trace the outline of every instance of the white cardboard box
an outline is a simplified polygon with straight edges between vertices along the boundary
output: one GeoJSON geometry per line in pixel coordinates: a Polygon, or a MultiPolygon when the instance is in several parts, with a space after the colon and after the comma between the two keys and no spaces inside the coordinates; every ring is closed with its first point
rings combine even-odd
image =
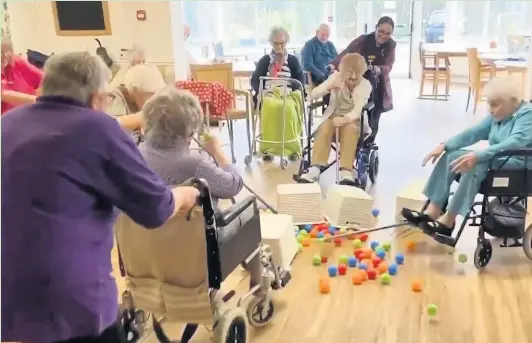
{"type": "Polygon", "coordinates": [[[268,245],[272,248],[273,260],[279,266],[288,270],[298,250],[298,244],[294,232],[294,226],[292,216],[283,214],[278,214],[262,213],[260,217],[262,239],[262,243],[268,245]]]}
{"type": "Polygon", "coordinates": [[[413,182],[403,189],[398,195],[396,199],[396,222],[402,222],[403,220],[401,213],[402,208],[408,208],[414,210],[421,210],[427,200],[427,199],[423,194],[423,189],[427,180],[418,180],[413,182]]]}

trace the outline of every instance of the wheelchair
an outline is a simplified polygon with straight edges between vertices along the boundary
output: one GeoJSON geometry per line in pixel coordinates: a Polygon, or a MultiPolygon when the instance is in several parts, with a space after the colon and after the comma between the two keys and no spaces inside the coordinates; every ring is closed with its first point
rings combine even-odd
{"type": "MultiPolygon", "coordinates": [[[[532,196],[532,169],[526,169],[528,159],[532,160],[532,149],[517,149],[497,152],[491,159],[487,176],[482,182],[479,193],[483,196],[482,201],[475,202],[472,206],[470,211],[461,224],[455,238],[437,233],[432,237],[437,241],[448,246],[455,247],[464,229],[468,225],[478,227],[477,245],[474,255],[474,264],[479,270],[487,266],[491,259],[493,251],[491,241],[485,237],[486,232],[490,236],[503,239],[500,247],[522,247],[527,257],[532,260],[532,225],[526,228],[527,198],[532,196]],[[508,169],[502,168],[506,162],[511,157],[521,158],[525,160],[525,167],[516,169],[508,169]],[[495,162],[503,162],[500,167],[495,167],[495,162]],[[509,244],[509,240],[514,241],[509,244]]],[[[422,210],[426,210],[429,203],[427,200],[422,210]]],[[[460,182],[459,174],[454,181],[460,182]]],[[[441,210],[446,211],[447,204],[441,210]]]]}
{"type": "Polygon", "coordinates": [[[121,313],[119,317],[130,342],[138,341],[145,330],[149,317],[152,318],[153,330],[158,340],[163,343],[171,342],[162,329],[161,318],[186,323],[180,342],[189,343],[200,324],[212,325],[216,343],[234,342],[249,343],[249,326],[262,327],[272,319],[275,309],[270,293],[287,285],[291,278],[290,272],[277,267],[272,258],[271,247],[261,244],[261,233],[259,212],[255,197],[251,196],[221,212],[215,212],[207,183],[203,180],[194,180],[194,186],[201,190],[198,205],[187,214],[176,216],[159,228],[152,230],[141,227],[123,214],[119,216],[116,227],[116,234],[121,273],[125,280],[127,289],[122,295],[121,313]],[[220,289],[222,283],[243,261],[250,276],[250,290],[239,298],[236,306],[228,306],[226,302],[235,295],[234,290],[222,296],[220,289]],[[239,229],[233,231],[222,239],[219,231],[236,222],[239,229]]]}
{"type": "MultiPolygon", "coordinates": [[[[364,190],[367,190],[368,180],[375,185],[379,170],[379,159],[378,146],[374,143],[370,143],[366,141],[368,137],[363,134],[361,129],[361,134],[358,142],[356,156],[353,168],[353,179],[356,181],[354,185],[364,190]]],[[[319,128],[312,133],[313,120],[313,116],[310,114],[307,123],[307,132],[312,134],[307,135],[307,143],[303,150],[298,173],[293,176],[294,181],[298,182],[302,182],[301,176],[306,173],[312,164],[311,159],[312,145],[319,128]]],[[[375,91],[378,87],[380,81],[378,75],[368,70],[367,78],[371,82],[373,91],[368,102],[364,107],[361,117],[361,128],[364,128],[364,121],[371,116],[375,109],[375,91]]],[[[326,105],[324,101],[311,103],[307,113],[311,113],[315,110],[326,105]]],[[[323,167],[321,171],[322,173],[336,163],[336,168],[340,168],[336,160],[323,167]]],[[[331,149],[338,155],[339,151],[336,143],[332,143],[331,149]]]]}

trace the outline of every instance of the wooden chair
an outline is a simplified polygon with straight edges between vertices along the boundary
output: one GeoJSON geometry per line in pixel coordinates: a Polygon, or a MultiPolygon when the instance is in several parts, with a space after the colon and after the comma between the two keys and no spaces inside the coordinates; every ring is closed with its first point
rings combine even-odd
{"type": "Polygon", "coordinates": [[[438,93],[438,89],[440,82],[445,82],[445,89],[444,100],[448,99],[451,77],[451,66],[448,58],[444,58],[443,62],[434,54],[427,54],[423,47],[423,42],[420,42],[419,47],[420,62],[422,67],[421,73],[421,77],[419,94],[419,98],[424,99],[440,99],[440,95],[438,93]],[[428,81],[426,80],[432,81],[432,94],[424,94],[425,81],[428,81]]]}
{"type": "MultiPolygon", "coordinates": [[[[467,48],[466,51],[468,63],[469,80],[468,81],[468,96],[466,106],[466,112],[469,108],[469,104],[471,99],[471,95],[473,95],[474,102],[473,107],[473,114],[477,113],[476,112],[477,106],[481,99],[483,89],[485,84],[490,81],[490,76],[485,74],[485,69],[482,64],[478,56],[478,50],[475,48],[467,48]]],[[[491,68],[489,66],[488,72],[491,68]]]]}
{"type": "Polygon", "coordinates": [[[225,88],[233,93],[234,97],[233,102],[233,108],[229,109],[226,114],[226,119],[228,124],[228,128],[230,141],[231,151],[233,162],[235,162],[234,147],[233,139],[234,141],[233,121],[241,119],[249,119],[251,114],[251,97],[249,92],[239,90],[234,88],[233,63],[216,63],[214,64],[191,64],[191,73],[192,79],[196,81],[213,82],[217,82],[225,88]],[[236,105],[236,97],[243,97],[245,101],[245,109],[238,109],[236,105]]]}

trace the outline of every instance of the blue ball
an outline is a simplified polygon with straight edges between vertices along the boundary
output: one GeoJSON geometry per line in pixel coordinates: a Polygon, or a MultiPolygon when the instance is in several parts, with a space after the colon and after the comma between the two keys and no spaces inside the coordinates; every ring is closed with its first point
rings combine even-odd
{"type": "Polygon", "coordinates": [[[368,266],[364,263],[359,263],[358,266],[359,269],[363,270],[367,270],[368,268],[368,266]]]}
{"type": "Polygon", "coordinates": [[[353,256],[350,256],[348,259],[348,266],[351,267],[356,267],[357,263],[357,259],[353,256]]]}
{"type": "Polygon", "coordinates": [[[334,235],[336,233],[337,229],[335,227],[331,226],[330,226],[328,230],[331,235],[334,235]]]}
{"type": "Polygon", "coordinates": [[[337,271],[338,271],[336,266],[332,265],[328,267],[328,273],[330,277],[335,277],[337,275],[337,271]]]}
{"type": "Polygon", "coordinates": [[[379,213],[380,215],[380,210],[375,208],[374,210],[373,208],[371,212],[374,217],[378,217],[379,213]]]}
{"type": "Polygon", "coordinates": [[[401,254],[397,254],[395,257],[395,261],[398,265],[402,265],[404,263],[404,259],[405,259],[403,255],[401,254]]]}
{"type": "Polygon", "coordinates": [[[323,238],[324,237],[324,233],[323,232],[319,232],[317,235],[317,238],[323,238]]]}
{"type": "Polygon", "coordinates": [[[371,249],[374,250],[375,250],[375,248],[379,246],[379,242],[377,241],[372,241],[370,244],[371,249]]]}
{"type": "Polygon", "coordinates": [[[390,266],[389,264],[388,271],[390,275],[396,275],[398,271],[398,265],[396,264],[391,264],[390,266]]]}
{"type": "Polygon", "coordinates": [[[384,259],[386,255],[385,251],[381,250],[380,249],[377,253],[376,251],[376,255],[381,259],[384,259]]]}
{"type": "Polygon", "coordinates": [[[306,225],[303,225],[303,229],[307,231],[308,232],[310,232],[312,229],[312,225],[308,224],[304,224],[306,225]]]}

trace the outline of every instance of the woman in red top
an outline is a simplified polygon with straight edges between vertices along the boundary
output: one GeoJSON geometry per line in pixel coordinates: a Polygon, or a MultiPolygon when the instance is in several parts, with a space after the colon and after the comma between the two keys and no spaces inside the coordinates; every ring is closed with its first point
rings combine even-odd
{"type": "Polygon", "coordinates": [[[1,115],[14,107],[35,102],[37,89],[39,88],[42,78],[42,72],[21,57],[14,55],[12,43],[8,38],[3,38],[1,45],[1,78],[2,82],[1,89],[1,115]]]}

